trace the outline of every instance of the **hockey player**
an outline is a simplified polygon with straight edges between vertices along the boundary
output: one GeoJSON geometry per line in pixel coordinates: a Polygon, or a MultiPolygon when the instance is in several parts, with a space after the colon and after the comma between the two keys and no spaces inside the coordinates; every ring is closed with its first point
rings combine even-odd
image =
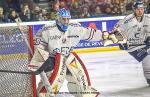
{"type": "MultiPolygon", "coordinates": [[[[46,65],[46,69],[44,66],[44,71],[47,72],[47,77],[49,78],[52,88],[53,93],[57,94],[58,93],[60,88],[64,81],[64,78],[66,78],[68,82],[68,91],[76,97],[96,97],[99,93],[99,92],[90,86],[90,83],[88,74],[86,69],[83,65],[83,64],[79,58],[75,53],[70,53],[73,49],[79,42],[82,39],[89,41],[92,39],[102,39],[102,36],[100,31],[94,29],[82,27],[79,23],[70,23],[71,16],[69,10],[63,8],[58,11],[58,16],[56,20],[56,22],[57,23],[44,25],[39,31],[36,36],[35,40],[38,45],[36,48],[35,53],[31,61],[39,61],[39,64],[41,59],[36,57],[37,53],[40,53],[39,49],[41,49],[48,52],[50,61],[49,60],[47,67],[46,65]]],[[[43,90],[43,86],[41,81],[37,89],[38,94],[39,93],[43,90]]],[[[32,71],[32,65],[35,65],[31,63],[30,64],[30,68],[32,71]]]]}
{"type": "MultiPolygon", "coordinates": [[[[123,37],[127,39],[128,50],[129,54],[130,54],[139,61],[142,61],[143,69],[145,78],[146,78],[148,84],[150,85],[150,53],[149,49],[150,45],[150,17],[146,14],[144,12],[144,6],[143,2],[138,0],[138,1],[135,2],[133,6],[134,13],[128,15],[123,19],[121,20],[117,23],[112,31],[112,33],[122,33],[123,37]],[[141,45],[144,44],[146,45],[141,45]]],[[[116,36],[114,36],[110,38],[113,40],[116,40],[116,36]]],[[[117,40],[116,43],[118,42],[117,40]]]]}

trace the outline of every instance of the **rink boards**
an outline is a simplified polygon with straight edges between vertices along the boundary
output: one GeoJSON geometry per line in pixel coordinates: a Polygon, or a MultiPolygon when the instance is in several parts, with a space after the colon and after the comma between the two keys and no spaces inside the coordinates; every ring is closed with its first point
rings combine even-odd
{"type": "MultiPolygon", "coordinates": [[[[90,27],[103,31],[111,31],[111,30],[118,21],[118,20],[123,19],[124,16],[117,16],[113,17],[106,17],[94,18],[78,19],[72,19],[71,22],[77,22],[81,23],[82,26],[86,27],[90,27]]],[[[81,40],[76,46],[75,48],[80,49],[82,49],[83,47],[84,50],[85,51],[84,47],[85,48],[89,48],[87,49],[86,50],[88,51],[92,51],[90,50],[88,49],[92,48],[94,48],[95,51],[100,51],[96,48],[103,47],[103,43],[102,40],[93,41],[89,41],[81,40]]],[[[36,22],[24,22],[19,24],[22,25],[27,25],[31,26],[32,29],[29,31],[33,34],[33,38],[34,37],[40,28],[45,24],[50,24],[56,22],[54,21],[40,21],[36,22]]],[[[17,26],[16,23],[9,23],[5,24],[0,24],[1,27],[6,27],[17,26]]],[[[0,38],[3,39],[5,39],[2,37],[5,37],[4,34],[0,34],[0,38]]]]}
{"type": "Polygon", "coordinates": [[[74,52],[79,53],[86,53],[99,52],[106,52],[115,51],[119,51],[121,49],[117,46],[108,46],[110,47],[105,47],[91,48],[85,48],[79,49],[75,49],[74,52]]]}

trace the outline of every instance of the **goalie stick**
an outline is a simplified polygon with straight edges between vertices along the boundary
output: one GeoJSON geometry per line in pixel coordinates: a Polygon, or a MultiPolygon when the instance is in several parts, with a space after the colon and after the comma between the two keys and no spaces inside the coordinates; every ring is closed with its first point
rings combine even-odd
{"type": "Polygon", "coordinates": [[[22,29],[20,23],[18,19],[15,19],[16,23],[18,27],[19,32],[21,33],[25,42],[26,43],[31,54],[33,57],[33,52],[32,48],[31,48],[29,43],[25,35],[22,31],[22,29]]]}

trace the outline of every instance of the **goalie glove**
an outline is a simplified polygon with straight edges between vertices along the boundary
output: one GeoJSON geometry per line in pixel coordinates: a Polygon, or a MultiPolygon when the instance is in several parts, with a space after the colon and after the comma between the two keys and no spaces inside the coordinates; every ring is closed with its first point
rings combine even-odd
{"type": "Polygon", "coordinates": [[[116,38],[115,34],[110,34],[109,37],[109,39],[113,41],[113,43],[118,43],[118,39],[116,38]]]}
{"type": "Polygon", "coordinates": [[[102,34],[102,39],[104,40],[108,40],[109,38],[109,32],[105,31],[103,31],[102,34]]]}
{"type": "Polygon", "coordinates": [[[117,25],[114,25],[116,26],[112,29],[111,34],[114,34],[116,39],[118,40],[117,43],[122,43],[120,44],[125,43],[127,42],[127,38],[124,33],[120,30],[118,23],[117,25]]]}
{"type": "Polygon", "coordinates": [[[104,46],[116,43],[123,44],[125,44],[127,41],[127,37],[126,39],[125,34],[124,36],[122,32],[121,34],[121,32],[116,30],[112,30],[112,32],[108,33],[110,32],[104,31],[102,33],[102,37],[104,42],[104,46]]]}
{"type": "Polygon", "coordinates": [[[104,44],[104,46],[107,46],[111,44],[117,43],[118,41],[114,34],[110,34],[109,32],[105,31],[102,32],[102,37],[104,44]]]}
{"type": "Polygon", "coordinates": [[[55,60],[54,58],[49,56],[49,52],[46,51],[40,48],[37,48],[31,61],[30,62],[29,66],[28,64],[28,69],[34,72],[36,72],[36,74],[38,74],[42,72],[43,71],[48,72],[47,67],[49,70],[50,71],[53,69],[55,60]]]}
{"type": "Polygon", "coordinates": [[[109,46],[107,45],[113,44],[113,41],[109,39],[109,32],[105,31],[102,32],[102,37],[104,46],[109,46]]]}

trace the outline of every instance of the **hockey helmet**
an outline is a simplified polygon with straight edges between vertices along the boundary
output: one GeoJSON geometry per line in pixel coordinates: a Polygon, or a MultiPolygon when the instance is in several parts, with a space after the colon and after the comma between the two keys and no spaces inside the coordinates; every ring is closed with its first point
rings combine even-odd
{"type": "Polygon", "coordinates": [[[141,0],[138,0],[134,3],[133,7],[134,9],[139,8],[144,8],[144,5],[142,1],[141,0]]]}
{"type": "Polygon", "coordinates": [[[62,8],[58,10],[58,18],[71,18],[70,11],[64,8],[62,8]]]}
{"type": "Polygon", "coordinates": [[[58,10],[57,18],[56,22],[58,26],[59,25],[62,31],[65,32],[67,31],[68,27],[68,23],[63,23],[62,24],[61,19],[66,18],[67,19],[71,19],[70,11],[68,9],[62,8],[58,10]]]}

